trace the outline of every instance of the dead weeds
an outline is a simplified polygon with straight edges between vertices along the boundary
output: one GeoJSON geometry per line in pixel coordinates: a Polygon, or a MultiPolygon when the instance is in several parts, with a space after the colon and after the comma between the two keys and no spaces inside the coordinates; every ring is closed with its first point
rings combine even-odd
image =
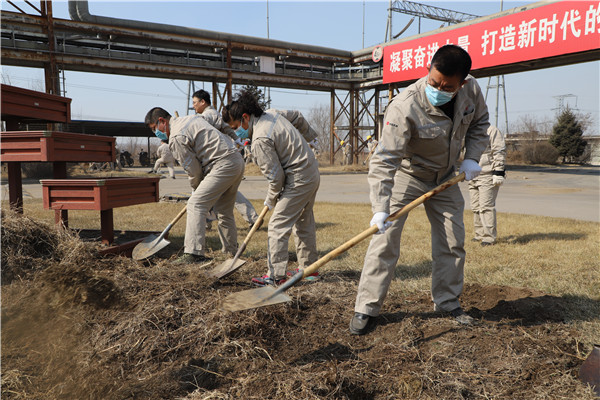
{"type": "Polygon", "coordinates": [[[219,281],[206,278],[196,266],[174,266],[166,258],[140,264],[128,258],[100,258],[92,245],[54,228],[8,212],[2,216],[2,397],[8,399],[373,399],[545,399],[549,398],[592,399],[594,394],[578,380],[578,369],[592,345],[578,342],[578,334],[570,324],[578,302],[529,289],[500,286],[466,285],[463,306],[482,323],[472,328],[459,327],[452,319],[433,312],[428,292],[419,292],[406,296],[391,294],[373,332],[360,338],[349,334],[347,327],[353,308],[357,282],[356,272],[328,270],[321,281],[290,288],[293,302],[236,313],[223,313],[219,307],[227,294],[249,288],[250,277],[264,272],[265,258],[252,258],[236,274],[219,281]]]}

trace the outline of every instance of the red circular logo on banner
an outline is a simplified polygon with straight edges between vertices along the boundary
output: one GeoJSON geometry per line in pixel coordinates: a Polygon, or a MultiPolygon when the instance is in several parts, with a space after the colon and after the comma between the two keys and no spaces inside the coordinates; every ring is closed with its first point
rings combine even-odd
{"type": "Polygon", "coordinates": [[[379,62],[383,57],[383,47],[380,45],[379,45],[375,47],[372,53],[372,60],[375,62],[379,62]]]}

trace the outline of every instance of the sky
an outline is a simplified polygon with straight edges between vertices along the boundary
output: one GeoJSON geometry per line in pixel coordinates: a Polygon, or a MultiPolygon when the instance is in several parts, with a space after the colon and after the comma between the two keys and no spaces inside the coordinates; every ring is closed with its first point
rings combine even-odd
{"type": "MultiPolygon", "coordinates": [[[[89,12],[95,15],[168,24],[266,38],[268,33],[270,38],[287,41],[353,51],[379,44],[385,41],[389,1],[308,1],[298,2],[275,0],[234,2],[230,1],[140,1],[120,2],[90,0],[89,12]]],[[[593,123],[587,134],[597,135],[600,118],[600,61],[561,67],[504,75],[507,115],[505,115],[501,91],[498,118],[499,129],[506,131],[505,119],[508,119],[508,132],[515,132],[525,119],[548,124],[555,120],[558,104],[557,96],[570,95],[563,100],[570,107],[591,116],[593,123]]],[[[65,71],[66,96],[72,99],[72,119],[142,122],[147,111],[154,106],[160,106],[172,112],[177,110],[181,116],[187,113],[188,81],[65,71]]],[[[329,107],[330,95],[324,92],[271,88],[272,108],[297,109],[306,114],[314,107],[321,105],[329,107]]],[[[481,16],[532,3],[532,1],[417,1],[425,4],[481,16]]],[[[44,91],[43,69],[2,66],[2,83],[44,91]]],[[[411,16],[393,12],[392,29],[394,36],[411,20],[411,16]]],[[[54,17],[69,19],[67,0],[54,0],[53,5],[54,17]]],[[[491,123],[496,119],[496,89],[490,88],[488,96],[491,123]]],[[[421,19],[420,32],[424,33],[439,28],[442,22],[421,19]]],[[[420,33],[416,20],[400,37],[406,38],[420,33]]],[[[195,82],[196,90],[203,87],[211,93],[211,82],[195,82]]],[[[489,83],[488,77],[477,79],[484,93],[489,83]]],[[[25,2],[13,0],[23,10],[34,12],[25,2]]],[[[9,11],[16,11],[11,5],[3,1],[2,8],[9,11]]],[[[38,7],[39,2],[29,1],[38,7]]],[[[495,85],[496,79],[492,78],[491,84],[495,85]]]]}

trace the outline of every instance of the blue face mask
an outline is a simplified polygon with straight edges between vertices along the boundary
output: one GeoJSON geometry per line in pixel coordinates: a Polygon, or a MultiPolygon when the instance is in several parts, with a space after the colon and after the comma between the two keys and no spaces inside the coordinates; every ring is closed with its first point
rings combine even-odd
{"type": "Polygon", "coordinates": [[[163,132],[158,129],[155,129],[154,133],[156,137],[157,137],[162,140],[167,141],[168,141],[168,137],[167,137],[166,133],[163,132]]]}
{"type": "Polygon", "coordinates": [[[240,125],[236,130],[235,132],[238,138],[242,140],[248,138],[249,134],[248,129],[244,129],[242,124],[243,122],[243,116],[240,125]]]}
{"type": "Polygon", "coordinates": [[[432,87],[431,85],[427,84],[425,92],[428,99],[433,106],[441,106],[449,102],[454,96],[457,92],[448,92],[439,90],[432,87]]]}

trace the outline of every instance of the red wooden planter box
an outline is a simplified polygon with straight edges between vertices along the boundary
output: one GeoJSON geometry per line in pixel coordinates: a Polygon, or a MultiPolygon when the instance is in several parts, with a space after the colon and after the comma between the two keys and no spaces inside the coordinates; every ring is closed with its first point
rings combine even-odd
{"type": "Polygon", "coordinates": [[[71,122],[71,115],[70,111],[71,99],[64,97],[3,84],[1,86],[1,112],[3,120],[8,120],[31,119],[67,123],[71,122]]]}
{"type": "Polygon", "coordinates": [[[73,210],[105,210],[120,207],[159,201],[159,177],[141,178],[127,177],[122,178],[81,179],[46,179],[42,180],[44,208],[58,210],[62,209],[73,210]]]}
{"type": "MultiPolygon", "coordinates": [[[[99,210],[101,214],[101,230],[102,242],[106,244],[112,243],[114,239],[113,222],[113,208],[159,201],[159,184],[160,178],[156,177],[142,178],[126,178],[76,179],[45,179],[40,181],[43,189],[43,201],[45,209],[62,210],[99,210]]],[[[57,213],[57,224],[62,222],[60,213],[57,213]]]]}
{"type": "Polygon", "coordinates": [[[2,162],[54,162],[58,161],[69,162],[112,162],[116,160],[115,137],[102,136],[54,131],[9,131],[0,133],[1,146],[0,151],[2,162]]]}

